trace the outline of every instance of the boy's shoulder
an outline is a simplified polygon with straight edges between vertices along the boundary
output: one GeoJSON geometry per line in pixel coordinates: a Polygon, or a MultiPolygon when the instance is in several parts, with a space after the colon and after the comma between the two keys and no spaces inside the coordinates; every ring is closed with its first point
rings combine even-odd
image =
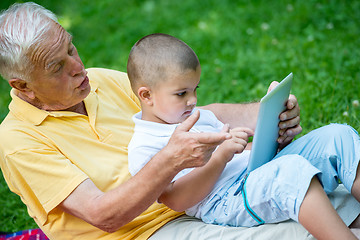
{"type": "Polygon", "coordinates": [[[196,124],[197,125],[209,125],[209,124],[217,128],[218,127],[220,126],[221,128],[223,125],[223,123],[219,120],[217,118],[213,112],[209,110],[197,108],[194,110],[199,110],[200,114],[200,117],[196,124]]]}

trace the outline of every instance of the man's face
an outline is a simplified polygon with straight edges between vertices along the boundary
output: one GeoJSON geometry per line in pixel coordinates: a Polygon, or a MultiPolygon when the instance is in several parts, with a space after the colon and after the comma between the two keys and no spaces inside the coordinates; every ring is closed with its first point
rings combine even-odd
{"type": "Polygon", "coordinates": [[[72,43],[72,37],[59,25],[54,22],[52,30],[45,34],[46,39],[43,44],[35,48],[29,58],[35,65],[35,69],[30,76],[31,79],[28,83],[28,87],[33,91],[33,101],[34,105],[41,109],[50,111],[61,110],[65,110],[81,102],[89,94],[90,90],[89,80],[83,64],[74,45],[72,43]]]}

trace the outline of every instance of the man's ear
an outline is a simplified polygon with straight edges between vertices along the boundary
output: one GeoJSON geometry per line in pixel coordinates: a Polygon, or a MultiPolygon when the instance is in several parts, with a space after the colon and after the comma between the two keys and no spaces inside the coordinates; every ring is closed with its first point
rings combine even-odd
{"type": "Polygon", "coordinates": [[[34,93],[28,86],[28,83],[24,80],[16,78],[12,78],[14,79],[10,79],[8,82],[11,87],[18,90],[21,94],[26,95],[28,98],[33,99],[35,98],[34,93]]]}
{"type": "Polygon", "coordinates": [[[140,87],[137,92],[139,97],[142,102],[146,104],[151,106],[153,104],[152,100],[151,91],[149,87],[143,86],[144,87],[140,87]]]}

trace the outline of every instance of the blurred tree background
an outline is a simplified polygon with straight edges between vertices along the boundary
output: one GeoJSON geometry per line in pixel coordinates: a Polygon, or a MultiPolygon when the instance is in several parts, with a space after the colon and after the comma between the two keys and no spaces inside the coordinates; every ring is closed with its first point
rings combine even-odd
{"type": "MultiPolygon", "coordinates": [[[[107,0],[90,1],[80,0],[39,0],[34,1],[56,13],[60,22],[74,37],[74,42],[86,67],[102,67],[126,71],[127,57],[132,45],[139,39],[148,34],[158,32],[170,34],[186,42],[198,54],[202,67],[202,78],[198,95],[198,104],[202,105],[214,102],[247,102],[259,100],[266,92],[268,85],[273,81],[279,81],[291,72],[295,73],[292,93],[297,96],[301,109],[302,126],[304,134],[320,126],[333,122],[347,123],[360,131],[360,109],[359,105],[360,87],[360,0],[310,0],[306,1],[296,0],[291,1],[275,0],[209,0],[195,1],[147,0],[143,1],[107,0]]],[[[27,215],[26,210],[16,195],[10,193],[2,177],[0,183],[0,231],[14,231],[37,226],[27,215]]],[[[0,123],[8,112],[7,106],[10,101],[8,83],[4,79],[0,83],[0,123]]],[[[15,1],[1,0],[0,9],[5,9],[15,1]]]]}

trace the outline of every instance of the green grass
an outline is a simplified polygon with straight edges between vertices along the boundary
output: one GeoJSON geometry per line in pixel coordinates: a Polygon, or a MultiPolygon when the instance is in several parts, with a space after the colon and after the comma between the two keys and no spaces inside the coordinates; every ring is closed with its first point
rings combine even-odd
{"type": "MultiPolygon", "coordinates": [[[[74,42],[86,67],[105,67],[125,71],[128,53],[132,45],[144,35],[156,32],[161,32],[173,35],[187,42],[199,56],[202,67],[202,78],[198,95],[200,105],[216,102],[245,102],[259,100],[265,93],[270,81],[280,80],[290,72],[294,73],[294,82],[292,91],[298,98],[301,108],[302,125],[304,134],[320,126],[333,122],[347,123],[360,130],[360,108],[353,105],[353,101],[360,99],[360,47],[360,2],[355,0],[300,1],[262,0],[255,1],[213,0],[194,1],[190,0],[175,1],[165,0],[131,1],[107,0],[89,1],[81,0],[75,1],[66,0],[46,1],[37,1],[55,12],[66,29],[74,35],[74,42]]],[[[1,208],[0,231],[13,231],[36,226],[27,216],[17,197],[9,191],[0,179],[1,208]]],[[[0,121],[5,117],[10,99],[6,82],[2,81],[0,85],[0,121]]],[[[3,0],[0,4],[0,8],[6,8],[11,3],[3,0]]]]}

